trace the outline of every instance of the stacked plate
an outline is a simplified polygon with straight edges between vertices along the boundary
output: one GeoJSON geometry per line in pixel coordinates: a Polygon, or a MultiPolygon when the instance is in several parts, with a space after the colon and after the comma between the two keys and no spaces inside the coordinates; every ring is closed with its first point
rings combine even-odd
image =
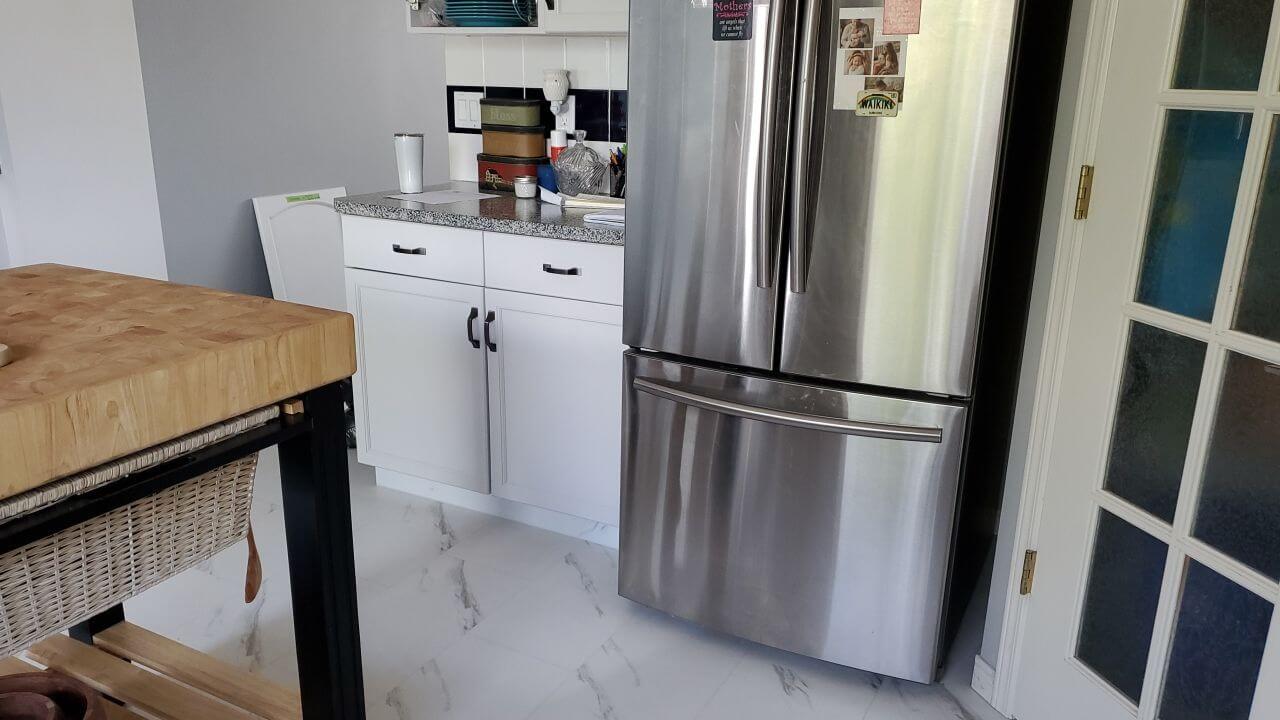
{"type": "Polygon", "coordinates": [[[446,0],[446,17],[452,24],[462,27],[514,27],[535,25],[535,7],[534,0],[446,0]]]}

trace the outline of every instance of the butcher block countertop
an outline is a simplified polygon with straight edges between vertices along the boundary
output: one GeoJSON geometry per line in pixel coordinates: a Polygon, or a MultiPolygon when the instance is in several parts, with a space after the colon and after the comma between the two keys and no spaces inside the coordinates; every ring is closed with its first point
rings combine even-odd
{"type": "Polygon", "coordinates": [[[12,363],[0,368],[0,498],[4,498],[348,377],[355,372],[353,319],[346,314],[231,293],[66,266],[38,265],[0,271],[0,341],[11,348],[12,363]]]}

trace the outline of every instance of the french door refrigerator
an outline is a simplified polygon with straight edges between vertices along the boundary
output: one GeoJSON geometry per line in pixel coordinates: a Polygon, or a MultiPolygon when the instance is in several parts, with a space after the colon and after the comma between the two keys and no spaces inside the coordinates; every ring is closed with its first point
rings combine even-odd
{"type": "Polygon", "coordinates": [[[903,37],[883,36],[884,0],[632,0],[630,51],[630,171],[625,293],[626,374],[620,593],[638,602],[767,645],[887,675],[929,683],[935,676],[974,363],[1016,0],[924,0],[921,33],[903,37]],[[897,90],[897,117],[870,117],[856,108],[865,96],[885,87],[897,90]]]}

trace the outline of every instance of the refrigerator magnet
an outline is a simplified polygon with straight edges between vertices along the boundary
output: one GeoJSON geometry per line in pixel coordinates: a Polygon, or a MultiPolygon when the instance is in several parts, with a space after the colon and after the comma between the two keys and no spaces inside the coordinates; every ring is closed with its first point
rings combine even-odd
{"type": "Polygon", "coordinates": [[[746,41],[752,38],[752,23],[754,3],[750,0],[713,0],[713,41],[746,41]]]}
{"type": "Polygon", "coordinates": [[[846,110],[870,117],[895,117],[903,102],[907,57],[907,38],[903,35],[884,34],[885,8],[844,8],[840,10],[834,76],[833,109],[846,110]],[[869,108],[863,102],[869,97],[875,95],[873,104],[881,105],[886,93],[895,94],[892,112],[883,107],[869,108]]]}
{"type": "Polygon", "coordinates": [[[899,93],[891,91],[867,90],[859,93],[855,111],[857,116],[864,117],[897,117],[899,107],[899,93]]]}
{"type": "Polygon", "coordinates": [[[907,35],[920,33],[922,0],[885,0],[884,11],[884,25],[883,32],[887,35],[907,35]]]}

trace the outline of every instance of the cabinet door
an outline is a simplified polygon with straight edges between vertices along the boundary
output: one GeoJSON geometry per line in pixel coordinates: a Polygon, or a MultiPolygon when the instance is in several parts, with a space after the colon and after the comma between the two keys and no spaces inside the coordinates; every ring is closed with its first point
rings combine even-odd
{"type": "Polygon", "coordinates": [[[490,420],[495,495],[616,526],[619,514],[622,392],[622,308],[615,306],[486,289],[486,306],[493,315],[490,331],[496,347],[489,356],[490,420]]]}
{"type": "Polygon", "coordinates": [[[539,27],[550,33],[585,33],[626,34],[628,30],[628,16],[629,4],[628,0],[539,0],[539,27]]]}
{"type": "Polygon", "coordinates": [[[478,287],[353,269],[346,270],[349,308],[356,318],[358,371],[354,379],[359,458],[360,462],[479,492],[489,492],[489,477],[485,351],[479,341],[484,314],[484,290],[478,287]],[[473,327],[476,344],[471,343],[468,330],[473,327]]]}

